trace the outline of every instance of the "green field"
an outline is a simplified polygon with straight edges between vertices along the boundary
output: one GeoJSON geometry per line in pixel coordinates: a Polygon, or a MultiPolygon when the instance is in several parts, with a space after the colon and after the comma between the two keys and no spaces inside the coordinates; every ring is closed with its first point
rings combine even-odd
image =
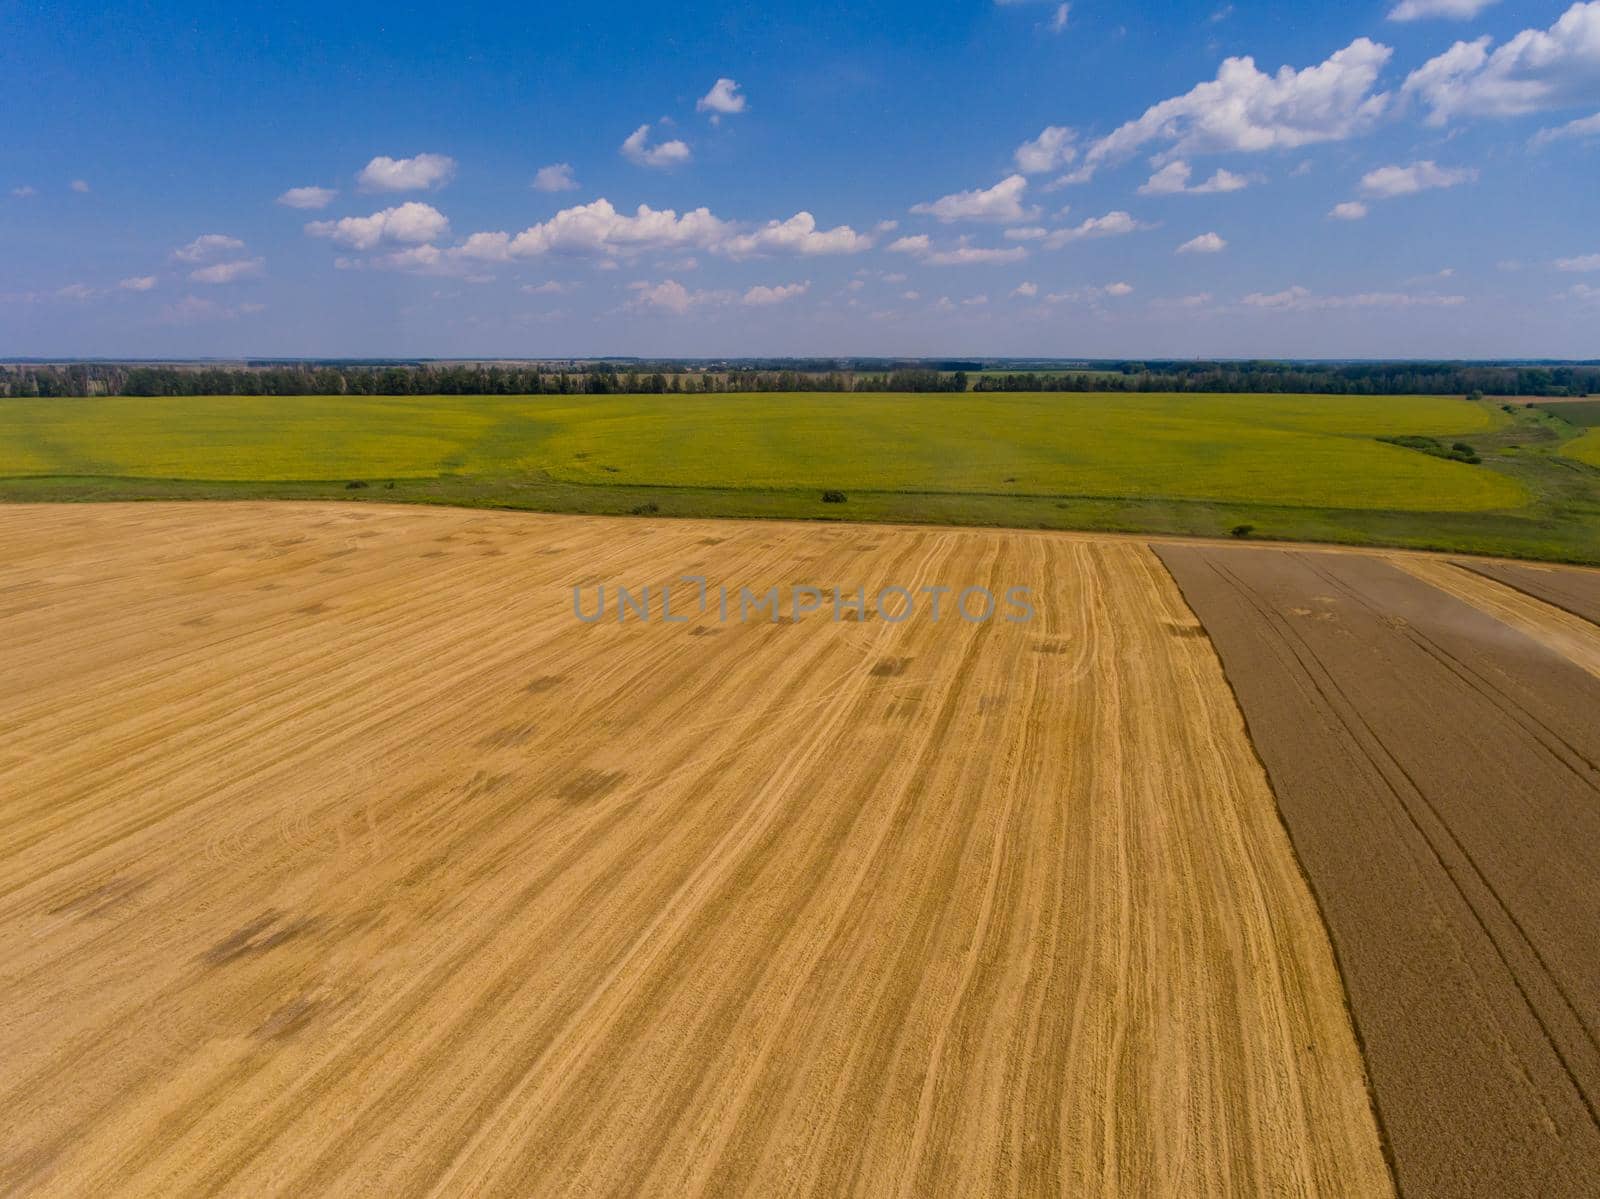
{"type": "Polygon", "coordinates": [[[1564,448],[1564,453],[1571,458],[1600,469],[1600,427],[1591,427],[1564,448]]]}
{"type": "Polygon", "coordinates": [[[1573,427],[1549,412],[1446,397],[983,393],[807,394],[493,397],[255,397],[28,399],[0,400],[0,498],[15,500],[275,496],[383,499],[576,511],[922,521],[1218,535],[1247,522],[1259,536],[1420,546],[1589,561],[1600,559],[1600,479],[1573,427]],[[1403,434],[1468,441],[1485,457],[1481,467],[1452,462],[1378,440],[1403,434]],[[824,488],[844,490],[848,503],[823,505],[824,488]]]}

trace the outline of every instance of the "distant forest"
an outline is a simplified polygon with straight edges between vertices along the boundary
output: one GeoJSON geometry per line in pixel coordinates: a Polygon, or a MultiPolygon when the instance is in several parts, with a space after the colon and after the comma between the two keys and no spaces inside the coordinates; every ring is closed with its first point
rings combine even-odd
{"type": "Polygon", "coordinates": [[[1150,361],[1093,362],[1064,369],[1010,369],[1011,363],[936,361],[898,364],[880,360],[779,361],[730,364],[572,362],[555,364],[329,363],[248,363],[236,365],[0,364],[0,396],[21,397],[236,395],[497,395],[767,392],[926,392],[997,391],[1503,395],[1535,397],[1579,396],[1600,393],[1600,364],[1345,363],[1150,361]]]}

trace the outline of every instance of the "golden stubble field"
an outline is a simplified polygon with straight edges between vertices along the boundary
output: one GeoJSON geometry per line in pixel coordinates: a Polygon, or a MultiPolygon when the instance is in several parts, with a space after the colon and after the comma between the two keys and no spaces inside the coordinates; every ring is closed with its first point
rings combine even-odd
{"type": "Polygon", "coordinates": [[[590,519],[345,505],[154,505],[0,508],[0,818],[0,949],[7,1014],[0,1026],[0,1190],[46,1193],[241,1194],[1385,1194],[1390,1183],[1331,947],[1212,647],[1154,554],[1138,543],[1012,532],[590,519]],[[738,585],[1028,585],[1038,612],[1034,623],[884,622],[580,624],[571,613],[573,583],[662,583],[687,572],[738,585]]]}

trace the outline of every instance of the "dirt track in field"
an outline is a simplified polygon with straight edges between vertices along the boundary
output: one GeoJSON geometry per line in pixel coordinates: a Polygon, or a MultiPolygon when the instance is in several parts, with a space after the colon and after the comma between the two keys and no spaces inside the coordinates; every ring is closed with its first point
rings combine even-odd
{"type": "Polygon", "coordinates": [[[695,1194],[1387,1194],[1390,1184],[1329,945],[1215,655],[1167,574],[1144,546],[1024,533],[582,519],[365,505],[152,505],[0,508],[0,645],[0,949],[7,1014],[0,1027],[0,1190],[48,1193],[695,1194]],[[1039,614],[1034,624],[888,623],[579,624],[570,613],[573,583],[661,584],[688,572],[739,585],[1029,585],[1039,614]]]}
{"type": "Polygon", "coordinates": [[[1590,1196],[1600,1172],[1600,922],[1593,919],[1600,883],[1600,681],[1543,643],[1382,559],[1356,555],[1166,546],[1157,549],[1217,645],[1332,933],[1402,1191],[1408,1196],[1590,1196]]]}
{"type": "Polygon", "coordinates": [[[1514,588],[1596,625],[1600,625],[1600,571],[1536,566],[1480,560],[1461,561],[1460,565],[1485,577],[1514,588]]]}

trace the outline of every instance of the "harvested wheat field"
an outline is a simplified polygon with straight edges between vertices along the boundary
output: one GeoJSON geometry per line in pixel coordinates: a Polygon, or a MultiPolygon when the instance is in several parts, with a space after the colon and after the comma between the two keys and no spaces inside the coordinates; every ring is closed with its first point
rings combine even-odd
{"type": "Polygon", "coordinates": [[[1332,933],[1401,1190],[1408,1196],[1591,1196],[1600,1170],[1600,923],[1593,918],[1600,885],[1600,681],[1564,650],[1594,651],[1566,614],[1551,610],[1542,630],[1533,602],[1441,561],[1400,566],[1369,556],[1165,545],[1158,550],[1216,644],[1332,933]]]}
{"type": "Polygon", "coordinates": [[[1516,589],[1594,624],[1600,625],[1600,571],[1529,565],[1478,560],[1468,560],[1459,565],[1495,581],[1516,589]]]}
{"type": "Polygon", "coordinates": [[[0,1190],[58,1194],[417,1194],[1386,1195],[1392,1188],[1331,948],[1216,656],[1167,573],[1144,545],[1033,533],[603,519],[289,503],[0,508],[0,797],[0,950],[7,1009],[0,1027],[0,1190]],[[686,625],[575,619],[573,584],[661,584],[686,573],[743,586],[1031,586],[1037,619],[727,622],[692,609],[686,625]]]}

